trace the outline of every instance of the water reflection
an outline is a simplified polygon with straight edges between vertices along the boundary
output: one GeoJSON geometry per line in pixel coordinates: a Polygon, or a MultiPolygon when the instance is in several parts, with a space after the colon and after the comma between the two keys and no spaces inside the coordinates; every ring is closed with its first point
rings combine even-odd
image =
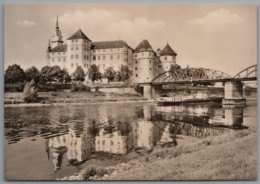
{"type": "Polygon", "coordinates": [[[20,110],[13,108],[8,109],[5,114],[5,138],[9,144],[19,144],[21,139],[33,138],[35,141],[46,138],[45,147],[48,159],[52,164],[54,172],[62,169],[64,165],[76,166],[90,159],[95,158],[96,154],[102,155],[103,159],[107,158],[105,153],[119,155],[124,155],[130,152],[144,153],[148,153],[153,150],[156,145],[161,146],[174,146],[178,144],[178,136],[204,137],[221,134],[225,132],[229,132],[231,128],[237,129],[246,128],[243,124],[243,108],[224,108],[217,106],[203,105],[181,106],[157,106],[152,104],[138,105],[133,104],[128,106],[117,104],[113,105],[73,106],[38,108],[23,108],[20,110]]]}

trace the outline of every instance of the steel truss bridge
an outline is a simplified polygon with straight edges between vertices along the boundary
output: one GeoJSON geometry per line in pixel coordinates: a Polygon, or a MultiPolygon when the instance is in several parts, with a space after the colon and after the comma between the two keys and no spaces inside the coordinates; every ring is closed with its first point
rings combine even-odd
{"type": "Polygon", "coordinates": [[[154,78],[151,82],[143,83],[144,84],[156,85],[173,84],[180,84],[201,83],[219,82],[238,81],[256,81],[257,79],[257,65],[253,65],[251,66],[246,68],[236,74],[237,75],[231,76],[223,72],[217,70],[204,68],[190,68],[178,69],[171,71],[167,71],[161,74],[154,78]]]}

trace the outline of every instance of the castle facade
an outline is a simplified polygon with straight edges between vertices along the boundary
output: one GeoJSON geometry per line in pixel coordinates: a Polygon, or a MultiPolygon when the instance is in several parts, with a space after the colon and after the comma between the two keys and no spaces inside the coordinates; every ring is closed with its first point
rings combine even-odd
{"type": "Polygon", "coordinates": [[[162,51],[159,48],[156,53],[152,48],[148,40],[144,40],[133,50],[126,42],[122,40],[110,41],[94,42],[86,36],[82,30],[80,29],[70,36],[64,43],[62,34],[58,22],[58,18],[57,16],[55,32],[49,41],[49,45],[47,51],[47,65],[52,66],[58,65],[61,69],[65,68],[71,75],[75,71],[78,66],[81,66],[84,71],[87,72],[90,66],[94,63],[98,67],[100,72],[103,74],[106,68],[111,67],[116,71],[118,71],[121,65],[127,65],[131,73],[131,81],[134,83],[150,82],[155,77],[161,73],[170,69],[171,65],[176,64],[176,57],[177,55],[167,42],[167,44],[162,51]]]}

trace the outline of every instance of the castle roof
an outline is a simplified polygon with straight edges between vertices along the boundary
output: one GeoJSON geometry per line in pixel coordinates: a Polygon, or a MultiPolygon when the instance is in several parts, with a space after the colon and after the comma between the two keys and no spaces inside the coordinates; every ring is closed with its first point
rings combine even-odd
{"type": "Polygon", "coordinates": [[[163,56],[167,55],[176,56],[177,54],[170,46],[168,43],[167,44],[161,52],[160,55],[163,56]]]}
{"type": "Polygon", "coordinates": [[[67,44],[60,44],[58,45],[49,51],[52,52],[66,52],[67,50],[67,44]]]}
{"type": "Polygon", "coordinates": [[[135,52],[149,51],[153,51],[153,50],[149,42],[147,41],[149,40],[142,40],[144,41],[140,42],[138,46],[136,47],[135,52]]]}
{"type": "Polygon", "coordinates": [[[71,36],[66,40],[70,40],[77,39],[82,39],[86,40],[91,41],[82,31],[81,29],[80,29],[71,36]]]}
{"type": "Polygon", "coordinates": [[[93,42],[92,44],[92,48],[95,49],[103,49],[116,48],[120,48],[127,47],[131,49],[132,49],[127,43],[121,40],[118,40],[114,41],[107,41],[93,42]]]}

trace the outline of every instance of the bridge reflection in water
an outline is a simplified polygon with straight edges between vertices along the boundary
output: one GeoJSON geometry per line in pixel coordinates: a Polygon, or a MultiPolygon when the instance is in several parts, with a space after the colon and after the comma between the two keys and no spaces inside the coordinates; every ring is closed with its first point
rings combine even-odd
{"type": "Polygon", "coordinates": [[[78,165],[87,160],[100,156],[105,158],[106,154],[119,155],[126,154],[133,151],[141,154],[148,153],[156,146],[161,146],[168,145],[173,146],[178,144],[177,136],[190,136],[200,138],[210,136],[219,135],[234,129],[246,128],[243,124],[243,107],[232,108],[212,107],[208,105],[176,106],[165,106],[144,105],[140,111],[136,111],[136,119],[132,121],[122,117],[118,118],[113,118],[111,111],[106,114],[104,108],[102,114],[104,118],[100,122],[94,120],[82,129],[82,126],[69,127],[67,134],[46,139],[46,150],[48,158],[53,161],[54,171],[60,170],[65,161],[71,165],[78,165]]]}

